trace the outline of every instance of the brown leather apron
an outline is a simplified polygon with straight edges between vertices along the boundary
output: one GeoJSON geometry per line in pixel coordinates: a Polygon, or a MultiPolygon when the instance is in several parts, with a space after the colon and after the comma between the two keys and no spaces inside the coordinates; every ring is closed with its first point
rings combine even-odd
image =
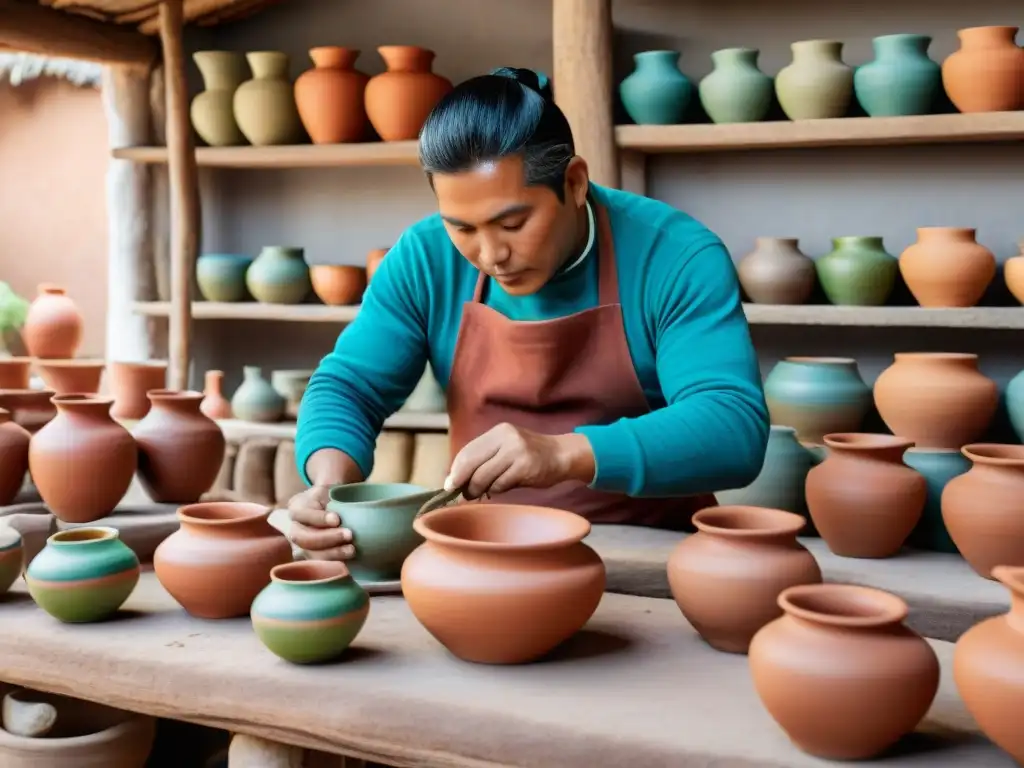
{"type": "MultiPolygon", "coordinates": [[[[565,434],[582,425],[606,424],[651,412],[628,349],[620,302],[613,241],[607,211],[593,202],[598,230],[599,306],[565,317],[540,321],[512,321],[482,302],[487,276],[480,272],[472,301],[465,302],[447,391],[451,458],[471,440],[504,422],[545,434],[565,434]]],[[[670,498],[638,498],[595,490],[580,481],[567,481],[547,489],[518,488],[492,497],[491,501],[547,506],[573,511],[596,523],[623,523],[675,529],[689,529],[692,513],[716,503],[713,495],[670,498]]]]}

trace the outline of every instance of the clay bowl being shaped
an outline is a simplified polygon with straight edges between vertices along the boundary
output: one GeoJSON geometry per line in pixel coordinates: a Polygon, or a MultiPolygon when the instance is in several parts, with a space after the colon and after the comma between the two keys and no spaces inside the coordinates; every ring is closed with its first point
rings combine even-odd
{"type": "Polygon", "coordinates": [[[36,432],[53,419],[56,414],[56,407],[50,400],[56,393],[51,389],[36,390],[32,389],[0,389],[0,407],[12,413],[12,420],[30,432],[36,432]]]}
{"type": "Polygon", "coordinates": [[[8,357],[0,359],[0,389],[28,389],[30,385],[30,371],[33,359],[29,357],[8,357]]]}
{"type": "Polygon", "coordinates": [[[18,530],[12,527],[0,528],[0,596],[8,591],[22,573],[24,566],[24,551],[22,537],[18,530]]]}
{"type": "Polygon", "coordinates": [[[525,663],[539,659],[580,630],[595,612],[605,589],[606,573],[602,559],[582,541],[592,528],[585,518],[562,510],[524,505],[465,503],[428,512],[415,520],[413,528],[427,540],[406,559],[401,576],[403,593],[412,612],[425,628],[456,657],[471,662],[495,664],[525,663]]]}
{"type": "Polygon", "coordinates": [[[367,284],[367,272],[365,267],[361,266],[337,265],[314,265],[309,268],[309,272],[313,290],[323,303],[329,305],[353,305],[359,303],[367,284]]]}
{"type": "Polygon", "coordinates": [[[104,360],[76,359],[41,359],[36,361],[36,366],[47,388],[54,390],[58,394],[95,394],[99,392],[102,376],[106,365],[104,360]]]}

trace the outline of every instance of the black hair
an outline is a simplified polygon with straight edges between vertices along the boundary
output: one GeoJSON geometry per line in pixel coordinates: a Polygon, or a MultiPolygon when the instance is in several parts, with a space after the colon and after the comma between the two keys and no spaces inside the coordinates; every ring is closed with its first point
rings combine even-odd
{"type": "Polygon", "coordinates": [[[434,107],[422,127],[419,138],[419,156],[421,165],[430,179],[434,173],[449,174],[465,172],[483,163],[515,155],[522,155],[526,186],[542,185],[550,187],[564,203],[565,171],[575,152],[571,128],[563,112],[554,102],[547,78],[529,69],[499,68],[489,74],[472,78],[459,84],[434,107]]]}

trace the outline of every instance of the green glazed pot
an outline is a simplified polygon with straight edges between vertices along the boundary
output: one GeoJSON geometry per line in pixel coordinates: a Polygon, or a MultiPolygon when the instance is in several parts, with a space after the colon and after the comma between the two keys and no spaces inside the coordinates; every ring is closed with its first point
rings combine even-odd
{"type": "Polygon", "coordinates": [[[299,664],[323,662],[336,658],[350,645],[361,630],[368,616],[370,606],[369,595],[352,577],[344,563],[325,561],[301,561],[276,566],[270,571],[271,583],[261,591],[252,604],[251,617],[254,629],[260,640],[271,652],[288,661],[299,664]]]}
{"type": "Polygon", "coordinates": [[[949,481],[971,469],[973,463],[957,450],[932,450],[911,448],[904,455],[904,463],[917,471],[925,478],[927,485],[927,496],[921,519],[909,537],[908,544],[913,547],[930,551],[956,554],[960,553],[946,529],[941,510],[941,498],[943,490],[949,481]]]}
{"type": "Polygon", "coordinates": [[[437,491],[406,483],[363,483],[332,486],[329,495],[328,511],[338,514],[344,527],[352,531],[355,557],[347,563],[354,578],[365,583],[398,580],[406,557],[424,541],[411,525],[419,509],[435,495],[437,491]]]}
{"type": "Polygon", "coordinates": [[[872,236],[845,236],[832,239],[833,250],[816,261],[815,265],[819,281],[829,301],[835,305],[864,306],[881,306],[886,303],[894,288],[898,271],[898,260],[883,248],[883,238],[872,236]]]}
{"type": "Polygon", "coordinates": [[[854,86],[857,99],[868,115],[872,117],[921,115],[931,113],[942,88],[940,66],[928,57],[927,52],[932,40],[931,36],[916,34],[892,34],[873,38],[875,60],[857,68],[854,77],[854,86]]]}
{"type": "Polygon", "coordinates": [[[308,266],[304,260],[303,248],[274,246],[264,247],[248,269],[246,275],[246,284],[250,293],[260,302],[282,304],[298,304],[304,301],[312,289],[308,266]]]}
{"type": "Polygon", "coordinates": [[[31,561],[25,575],[29,591],[36,603],[48,613],[62,622],[79,623],[100,621],[114,614],[128,598],[139,580],[140,569],[139,560],[133,551],[120,540],[118,530],[108,527],[81,527],[63,531],[50,536],[44,549],[31,561]]]}
{"type": "Polygon", "coordinates": [[[790,357],[778,362],[765,379],[764,390],[772,424],[795,427],[797,437],[801,442],[821,445],[825,434],[840,432],[858,432],[864,419],[872,405],[872,391],[861,377],[855,360],[847,358],[809,357],[790,357]]]}
{"type": "Polygon", "coordinates": [[[24,566],[24,552],[21,534],[15,529],[11,527],[0,528],[0,595],[6,593],[21,574],[24,566]]]}
{"type": "Polygon", "coordinates": [[[743,123],[763,121],[771,106],[774,89],[773,79],[760,71],[757,62],[759,54],[758,49],[742,48],[730,48],[713,52],[711,56],[714,66],[713,71],[700,82],[698,90],[702,106],[714,123],[743,123]]]}
{"type": "Polygon", "coordinates": [[[636,124],[679,124],[684,121],[692,95],[693,87],[689,79],[679,70],[678,63],[680,55],[678,51],[659,50],[639,53],[634,56],[635,70],[620,83],[619,91],[624,108],[636,124]]]}
{"type": "Polygon", "coordinates": [[[202,255],[198,258],[196,268],[198,286],[204,299],[215,302],[240,302],[249,298],[246,283],[246,273],[253,261],[250,256],[234,254],[211,253],[202,255]]]}

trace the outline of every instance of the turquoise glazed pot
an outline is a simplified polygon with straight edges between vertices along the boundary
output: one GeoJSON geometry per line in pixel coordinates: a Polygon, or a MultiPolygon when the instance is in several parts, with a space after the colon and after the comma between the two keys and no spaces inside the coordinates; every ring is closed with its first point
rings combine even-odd
{"type": "Polygon", "coordinates": [[[968,471],[973,463],[957,450],[929,450],[911,448],[904,455],[904,463],[925,477],[927,485],[927,493],[925,505],[920,521],[912,532],[907,543],[913,547],[930,551],[956,554],[960,551],[953,542],[946,528],[941,511],[941,497],[946,484],[954,478],[968,471]]]}
{"type": "Polygon", "coordinates": [[[119,539],[119,531],[108,527],[81,527],[63,531],[50,536],[45,547],[30,563],[25,575],[30,595],[42,609],[62,622],[79,623],[100,621],[114,614],[128,598],[139,580],[140,569],[139,560],[133,551],[119,539]]]}
{"type": "Polygon", "coordinates": [[[835,305],[860,306],[881,306],[886,303],[894,288],[898,272],[898,260],[886,251],[881,237],[869,236],[846,236],[832,239],[833,250],[815,261],[818,279],[829,301],[835,305]]]}
{"type": "Polygon", "coordinates": [[[875,59],[857,69],[853,78],[856,98],[870,117],[923,115],[931,113],[941,90],[941,66],[930,59],[927,54],[932,38],[926,35],[912,34],[893,34],[873,38],[875,59]]]}
{"type": "Polygon", "coordinates": [[[758,122],[765,118],[772,104],[774,85],[772,78],[760,71],[757,62],[759,54],[758,49],[742,48],[730,48],[713,52],[711,56],[714,66],[713,71],[700,82],[698,90],[702,106],[714,123],[737,123],[758,122]]]}
{"type": "Polygon", "coordinates": [[[21,574],[24,566],[24,552],[21,534],[15,529],[11,527],[0,528],[0,595],[6,593],[21,574]]]}
{"type": "Polygon", "coordinates": [[[797,437],[801,442],[821,445],[826,433],[859,432],[863,420],[872,406],[872,391],[861,377],[855,360],[847,358],[809,357],[789,357],[779,362],[765,379],[764,390],[772,424],[795,427],[797,437]]]}
{"type": "Polygon", "coordinates": [[[260,640],[271,652],[288,661],[299,664],[324,662],[336,658],[350,645],[361,630],[368,616],[370,606],[369,595],[352,577],[344,563],[325,561],[305,561],[278,565],[270,571],[271,583],[261,591],[252,604],[251,618],[254,629],[260,640]]]}
{"type": "Polygon", "coordinates": [[[683,123],[692,95],[693,87],[691,81],[678,69],[679,51],[647,51],[634,55],[636,65],[633,72],[622,81],[619,88],[621,98],[626,111],[636,124],[653,124],[666,125],[683,123]]]}
{"type": "Polygon", "coordinates": [[[1005,402],[1011,424],[1019,440],[1024,443],[1024,371],[1021,371],[1010,380],[1005,391],[1005,402]]]}
{"type": "Polygon", "coordinates": [[[243,381],[230,399],[233,416],[239,420],[261,423],[273,423],[281,420],[286,413],[287,401],[262,375],[261,368],[254,366],[244,366],[243,371],[243,381]]]}
{"type": "Polygon", "coordinates": [[[240,302],[249,298],[246,283],[246,273],[253,261],[251,257],[245,255],[212,253],[200,256],[197,261],[196,270],[199,290],[205,300],[215,302],[240,302]]]}
{"type": "Polygon", "coordinates": [[[352,531],[355,557],[346,563],[356,579],[364,583],[398,580],[406,557],[423,542],[423,538],[413,528],[413,521],[420,508],[435,495],[437,491],[406,483],[363,483],[332,486],[329,495],[328,511],[338,514],[344,527],[352,531]]]}
{"type": "Polygon", "coordinates": [[[291,304],[303,303],[312,289],[308,266],[304,260],[303,248],[269,246],[264,248],[246,272],[246,283],[249,291],[257,300],[264,303],[291,304]]]}

